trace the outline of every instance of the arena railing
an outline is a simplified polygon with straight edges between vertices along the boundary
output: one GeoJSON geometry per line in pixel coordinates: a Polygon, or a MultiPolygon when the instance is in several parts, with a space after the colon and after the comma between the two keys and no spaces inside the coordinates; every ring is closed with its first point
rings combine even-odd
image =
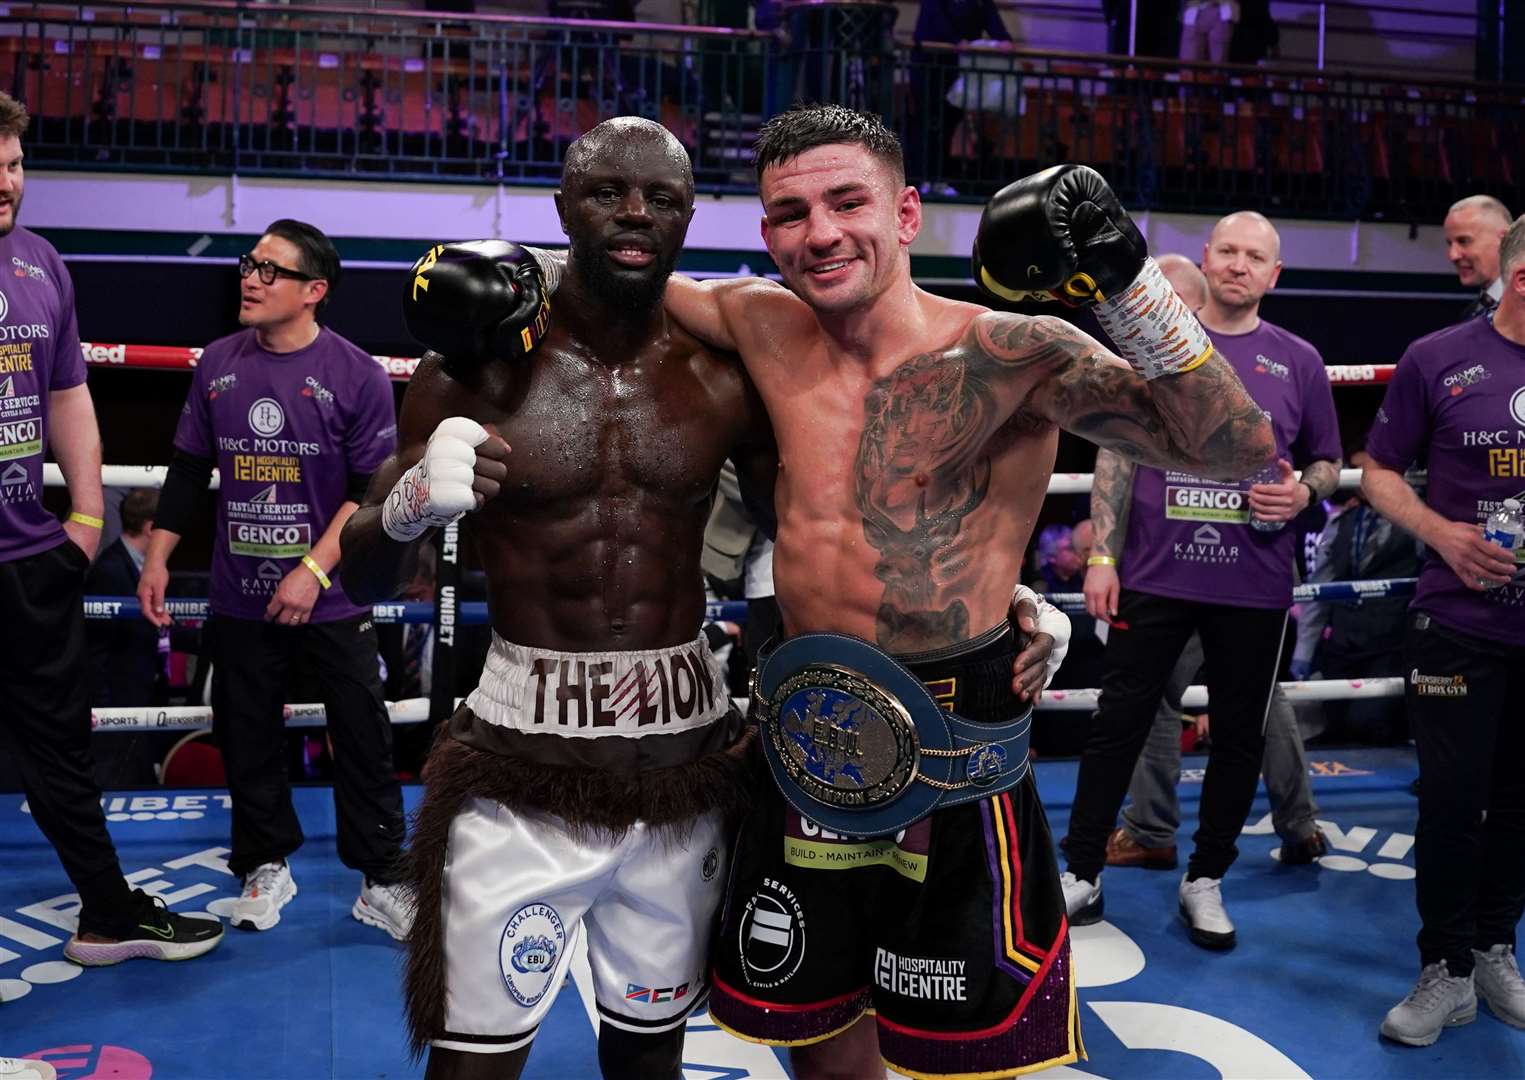
{"type": "Polygon", "coordinates": [[[389,178],[428,177],[520,183],[552,182],[568,142],[605,117],[632,113],[663,121],[691,148],[699,187],[709,191],[751,190],[751,141],[762,118],[796,99],[837,100],[891,117],[906,140],[909,179],[952,197],[983,197],[1012,178],[1060,161],[1083,161],[1102,169],[1131,206],[1207,212],[1256,207],[1287,214],[1432,222],[1459,193],[1486,190],[1514,203],[1525,201],[1525,87],[1280,64],[1251,67],[1020,49],[906,45],[894,39],[892,4],[824,3],[800,10],[787,46],[771,35],[726,28],[343,8],[314,4],[276,9],[239,3],[102,0],[85,8],[13,3],[0,41],[0,72],[37,117],[26,142],[33,165],[389,178]]]}

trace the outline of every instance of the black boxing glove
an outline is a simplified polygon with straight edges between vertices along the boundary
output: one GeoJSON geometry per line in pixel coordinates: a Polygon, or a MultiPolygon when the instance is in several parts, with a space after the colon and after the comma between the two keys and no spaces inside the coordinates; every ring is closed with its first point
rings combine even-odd
{"type": "Polygon", "coordinates": [[[1118,295],[1138,276],[1148,255],[1147,244],[1105,180],[1093,169],[1078,165],[1058,165],[1012,183],[997,193],[986,207],[978,231],[973,257],[976,283],[987,295],[1000,300],[1058,300],[1072,306],[1090,306],[1118,295]]]}
{"type": "Polygon", "coordinates": [[[404,316],[409,332],[428,348],[441,354],[449,365],[459,369],[497,359],[517,359],[537,348],[549,327],[550,308],[540,266],[531,249],[503,240],[481,240],[437,245],[417,261],[407,277],[404,300],[404,316]]]}
{"type": "Polygon", "coordinates": [[[1104,179],[1086,166],[1059,165],[1017,181],[995,194],[982,216],[973,253],[974,278],[981,291],[998,301],[1057,300],[1074,307],[1090,307],[1122,357],[1147,379],[1186,371],[1205,362],[1213,350],[1205,330],[1176,294],[1147,253],[1147,243],[1104,179]]]}

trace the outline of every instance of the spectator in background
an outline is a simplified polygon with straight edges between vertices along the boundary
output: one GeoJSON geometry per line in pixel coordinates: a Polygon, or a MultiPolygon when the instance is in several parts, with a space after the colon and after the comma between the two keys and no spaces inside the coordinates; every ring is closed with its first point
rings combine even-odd
{"type": "MultiPolygon", "coordinates": [[[[758,501],[749,490],[742,489],[732,462],[726,462],[720,474],[716,499],[706,526],[701,562],[710,593],[719,600],[745,600],[747,607],[746,625],[739,627],[740,657],[733,651],[727,661],[727,677],[734,696],[745,696],[758,650],[779,630],[780,616],[773,589],[772,568],[773,543],[768,535],[776,529],[771,507],[758,501]]],[[[705,625],[705,631],[713,651],[724,644],[710,628],[718,627],[729,636],[731,623],[705,625]]]]}
{"type": "Polygon", "coordinates": [[[1256,64],[1279,53],[1279,28],[1271,13],[1270,0],[1240,0],[1240,18],[1234,30],[1228,60],[1233,63],[1256,64]]]}
{"type": "MultiPolygon", "coordinates": [[[[1289,670],[1293,679],[1302,681],[1316,674],[1330,679],[1402,675],[1405,598],[1370,596],[1355,601],[1305,602],[1299,606],[1296,643],[1289,670]]],[[[1420,548],[1415,539],[1372,509],[1364,497],[1356,493],[1335,509],[1321,534],[1310,582],[1404,578],[1417,576],[1421,562],[1420,548]]],[[[1407,732],[1401,701],[1389,698],[1324,702],[1321,740],[1387,745],[1403,741],[1407,732]]],[[[1363,449],[1351,454],[1350,465],[1363,470],[1370,459],[1363,449]]]]}
{"type": "Polygon", "coordinates": [[[1209,61],[1216,64],[1227,61],[1236,23],[1240,12],[1238,0],[1185,0],[1181,12],[1180,59],[1191,61],[1209,61]]]}
{"type": "MultiPolygon", "coordinates": [[[[143,619],[118,620],[90,622],[87,629],[93,667],[92,700],[96,706],[143,706],[162,703],[162,694],[156,688],[164,674],[159,646],[160,632],[143,619]]],[[[117,539],[103,550],[85,579],[87,594],[120,597],[135,596],[157,509],[158,493],[154,489],[134,488],[120,504],[121,532],[117,539]]]]}
{"type": "MultiPolygon", "coordinates": [[[[431,622],[390,624],[377,627],[378,646],[386,672],[384,684],[387,701],[393,701],[430,696],[431,686],[434,628],[431,622]]],[[[425,541],[420,546],[417,566],[413,577],[399,597],[402,601],[434,604],[436,589],[436,550],[431,542],[425,541]]]]}
{"type": "Polygon", "coordinates": [[[1092,543],[1092,526],[1088,518],[1073,526],[1058,524],[1047,526],[1039,535],[1035,546],[1034,557],[1038,591],[1045,593],[1078,592],[1083,586],[1086,561],[1090,554],[1092,543]]]}
{"type": "Polygon", "coordinates": [[[1369,438],[1361,489],[1376,511],[1425,543],[1427,552],[1407,621],[1405,700],[1421,772],[1414,852],[1420,972],[1412,991],[1386,1014],[1380,1033],[1405,1045],[1430,1046],[1447,1027],[1472,1021],[1481,995],[1499,1019],[1525,1029],[1525,990],[1516,956],[1517,930],[1525,904],[1525,741],[1520,705],[1525,698],[1525,572],[1521,556],[1485,539],[1480,524],[1499,504],[1520,494],[1520,447],[1489,446],[1471,436],[1522,419],[1520,386],[1525,385],[1525,217],[1510,226],[1499,251],[1505,288],[1493,317],[1467,321],[1414,342],[1398,363],[1369,438]],[[1422,500],[1404,478],[1404,471],[1423,458],[1429,475],[1422,500]],[[1480,371],[1493,376],[1459,382],[1453,377],[1480,371]]]}
{"type": "MultiPolygon", "coordinates": [[[[1280,275],[1280,235],[1264,215],[1242,211],[1219,220],[1203,249],[1210,298],[1199,314],[1216,350],[1231,363],[1274,426],[1278,451],[1276,465],[1235,485],[1216,484],[1186,473],[1135,465],[1108,451],[1099,452],[1090,507],[1097,534],[1084,589],[1089,613],[1110,623],[1102,697],[1082,759],[1070,825],[1069,868],[1061,877],[1072,926],[1095,923],[1104,911],[1100,876],[1118,812],[1150,733],[1172,668],[1194,630],[1202,637],[1213,716],[1212,741],[1193,854],[1177,893],[1191,941],[1207,949],[1233,948],[1237,933],[1222,901],[1221,881],[1238,854],[1235,844],[1252,804],[1267,749],[1267,719],[1278,673],[1294,574],[1295,531],[1285,526],[1307,506],[1335,491],[1341,451],[1334,402],[1322,359],[1310,344],[1259,317],[1260,303],[1280,275]],[[1294,479],[1293,461],[1303,463],[1302,480],[1294,479]]],[[[1315,822],[1308,820],[1304,840],[1310,853],[1322,848],[1315,822]]],[[[1301,742],[1294,725],[1285,748],[1301,758],[1301,742]]]]}
{"type": "MultiPolygon", "coordinates": [[[[87,621],[86,638],[89,649],[91,700],[95,707],[136,707],[162,705],[166,700],[164,660],[168,650],[167,638],[161,653],[161,632],[140,618],[87,621]]],[[[134,488],[119,500],[120,529],[116,540],[105,546],[85,579],[86,595],[134,597],[159,497],[155,489],[134,488]]],[[[158,781],[153,769],[157,746],[166,736],[162,733],[114,731],[92,733],[96,780],[106,789],[151,785],[158,781]]]]}
{"type": "Polygon", "coordinates": [[[1206,278],[1200,268],[1186,256],[1176,253],[1168,253],[1158,257],[1156,261],[1161,271],[1174,290],[1193,313],[1199,312],[1208,300],[1208,287],[1206,278]]]}
{"type": "MultiPolygon", "coordinates": [[[[908,181],[917,184],[922,194],[951,195],[958,193],[947,182],[952,170],[952,141],[963,120],[967,105],[948,101],[948,93],[961,72],[957,53],[922,50],[923,43],[959,44],[972,41],[1010,42],[1010,35],[993,0],[921,0],[913,33],[914,48],[911,57],[911,96],[908,131],[904,132],[908,181]]],[[[980,92],[975,73],[971,73],[967,91],[971,112],[980,92]]]]}
{"type": "Polygon", "coordinates": [[[1463,310],[1463,320],[1494,311],[1505,288],[1499,272],[1499,244],[1513,221],[1506,205],[1489,195],[1475,195],[1458,200],[1449,210],[1443,224],[1447,258],[1456,270],[1460,284],[1464,287],[1479,290],[1476,298],[1463,310]]]}
{"type": "Polygon", "coordinates": [[[4,474],[7,493],[0,505],[0,677],[7,698],[0,717],[5,739],[4,755],[20,773],[30,816],[54,849],[80,901],[77,926],[62,950],[68,959],[83,966],[104,966],[135,958],[186,960],[209,952],[223,937],[220,922],[170,913],[163,899],[132,887],[125,878],[101,806],[102,793],[92,774],[83,585],[104,525],[100,435],[80,345],[71,276],[52,244],[17,223],[25,189],[22,140],[30,120],[24,105],[0,91],[0,260],[19,274],[0,279],[8,328],[27,331],[11,341],[0,389],[11,431],[31,431],[30,439],[8,443],[4,474]],[[56,459],[67,488],[71,512],[62,524],[42,503],[45,444],[56,459]]]}

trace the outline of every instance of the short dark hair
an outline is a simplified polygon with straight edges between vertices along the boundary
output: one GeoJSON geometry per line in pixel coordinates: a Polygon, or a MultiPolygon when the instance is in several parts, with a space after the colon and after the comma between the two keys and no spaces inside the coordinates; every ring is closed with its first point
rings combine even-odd
{"type": "Polygon", "coordinates": [[[0,138],[9,137],[21,138],[29,125],[30,117],[25,105],[5,92],[0,91],[0,138]]]}
{"type": "Polygon", "coordinates": [[[316,306],[319,313],[325,307],[337,286],[340,274],[340,259],[334,244],[322,231],[309,224],[292,219],[280,219],[267,226],[263,235],[275,236],[293,244],[299,250],[299,265],[295,268],[315,278],[328,282],[328,290],[316,306]]]}
{"type": "Polygon", "coordinates": [[[900,184],[904,184],[904,157],[899,139],[879,116],[834,104],[797,104],[770,119],[761,127],[755,145],[756,172],[759,183],[766,167],[789,161],[816,147],[841,144],[859,145],[890,167],[900,184]]]}
{"type": "Polygon", "coordinates": [[[132,535],[140,535],[148,522],[155,518],[159,497],[158,490],[149,488],[132,488],[121,503],[120,514],[123,532],[132,535]]]}

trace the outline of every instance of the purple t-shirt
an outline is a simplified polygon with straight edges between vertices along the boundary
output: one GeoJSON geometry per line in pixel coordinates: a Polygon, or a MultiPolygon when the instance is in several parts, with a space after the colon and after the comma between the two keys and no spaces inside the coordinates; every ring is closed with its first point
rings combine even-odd
{"type": "MultiPolygon", "coordinates": [[[[1131,590],[1198,601],[1258,608],[1288,608],[1291,602],[1296,530],[1289,526],[1274,532],[1260,532],[1249,525],[1249,479],[1228,485],[1189,474],[1140,466],[1136,469],[1127,537],[1120,560],[1120,583],[1131,590]]],[[[1253,332],[1236,335],[1208,331],[1215,348],[1231,364],[1251,396],[1271,418],[1278,455],[1300,468],[1315,460],[1340,460],[1341,444],[1330,383],[1320,354],[1305,340],[1263,320],[1253,332]]]]}
{"type": "MultiPolygon", "coordinates": [[[[1525,498],[1525,348],[1499,335],[1489,318],[1480,317],[1414,341],[1399,362],[1368,439],[1367,452],[1382,465],[1401,470],[1427,458],[1426,504],[1446,520],[1481,524],[1507,498],[1525,498]]],[[[1518,571],[1511,583],[1487,592],[1474,592],[1465,586],[1434,550],[1427,552],[1412,607],[1455,630],[1516,644],[1525,637],[1525,571],[1518,571]]]]}
{"type": "MultiPolygon", "coordinates": [[[[311,345],[292,353],[276,354],[259,347],[252,328],[211,343],[200,358],[174,441],[180,451],[216,460],[220,481],[210,592],[211,607],[219,614],[245,619],[261,619],[279,582],[323,534],[346,497],[350,474],[371,474],[395,448],[397,429],[390,382],[380,366],[366,353],[324,327],[311,345]]],[[[311,614],[313,623],[348,618],[366,611],[343,595],[337,567],[311,614]]]]}
{"type": "Polygon", "coordinates": [[[72,280],[53,246],[21,226],[0,240],[0,561],[15,561],[52,548],[67,539],[59,520],[42,505],[44,450],[47,444],[49,392],[77,387],[87,379],[77,328],[72,280]]]}

